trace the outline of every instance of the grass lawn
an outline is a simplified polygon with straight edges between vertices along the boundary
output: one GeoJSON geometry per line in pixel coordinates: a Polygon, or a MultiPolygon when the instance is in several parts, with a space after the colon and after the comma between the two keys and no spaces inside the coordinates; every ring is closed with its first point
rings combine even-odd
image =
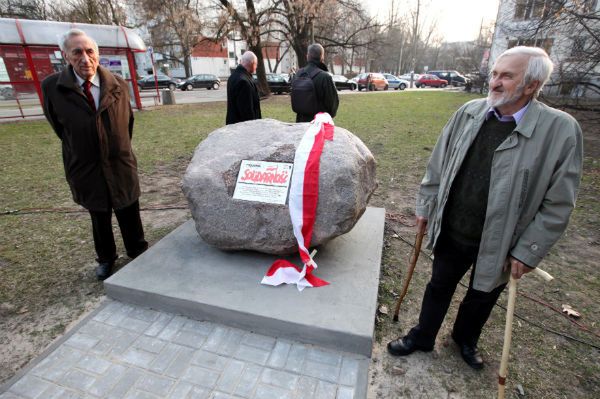
{"type": "MultiPolygon", "coordinates": [[[[0,216],[0,381],[8,378],[34,356],[104,294],[93,274],[94,256],[89,217],[86,212],[64,213],[62,209],[76,209],[64,178],[59,141],[44,120],[0,124],[0,212],[24,211],[0,216]],[[49,212],[25,213],[29,208],[42,209],[49,212]]],[[[457,92],[412,91],[343,95],[335,123],[359,136],[376,156],[379,186],[370,205],[384,207],[388,213],[379,300],[392,312],[411,248],[402,238],[412,242],[412,221],[414,197],[426,163],[440,131],[452,113],[462,104],[475,96],[457,92]]],[[[531,293],[556,307],[566,302],[583,313],[582,322],[598,334],[600,285],[597,275],[597,260],[600,256],[600,208],[598,204],[600,167],[596,156],[600,153],[598,125],[584,125],[586,148],[585,172],[578,205],[568,232],[543,263],[543,267],[558,278],[552,286],[545,286],[534,278],[524,280],[520,285],[523,291],[531,293]]],[[[225,121],[225,103],[205,103],[161,108],[137,113],[134,134],[134,147],[138,158],[143,192],[141,207],[183,204],[179,180],[197,144],[225,121]]],[[[520,320],[515,322],[508,388],[514,391],[516,384],[522,385],[528,397],[594,397],[600,388],[599,352],[588,345],[545,331],[520,320]]],[[[440,355],[417,360],[394,359],[375,350],[378,360],[372,367],[380,376],[371,380],[371,391],[383,397],[419,396],[394,370],[398,367],[423,367],[428,383],[464,397],[488,397],[494,394],[504,328],[504,311],[496,307],[481,340],[480,347],[489,365],[481,374],[467,370],[444,340],[451,325],[447,319],[439,338],[440,355]]],[[[379,350],[416,321],[421,296],[429,275],[430,263],[422,256],[402,312],[400,324],[393,324],[388,316],[378,314],[377,335],[379,350]]],[[[533,301],[519,296],[516,310],[527,319],[583,341],[600,344],[599,336],[582,331],[560,315],[533,301]]],[[[292,122],[295,118],[290,108],[288,96],[275,96],[262,103],[263,117],[292,122]]],[[[154,242],[176,227],[179,222],[169,222],[168,213],[161,223],[153,223],[156,212],[149,211],[142,214],[148,238],[154,242]]],[[[455,315],[457,304],[455,300],[448,316],[455,315]]],[[[124,253],[117,233],[118,252],[124,253]]],[[[499,303],[507,302],[504,293],[499,303]]]]}

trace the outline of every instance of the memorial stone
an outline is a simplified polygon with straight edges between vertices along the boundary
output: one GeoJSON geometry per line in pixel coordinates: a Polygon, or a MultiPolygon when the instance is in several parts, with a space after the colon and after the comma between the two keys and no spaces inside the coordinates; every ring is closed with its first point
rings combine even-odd
{"type": "MultiPolygon", "coordinates": [[[[233,198],[242,160],[282,163],[293,163],[296,148],[308,127],[307,123],[286,123],[270,119],[263,119],[228,125],[213,132],[198,145],[182,181],[182,189],[187,198],[198,234],[206,243],[224,250],[253,250],[266,253],[282,255],[298,252],[287,205],[242,200],[233,198]]],[[[345,129],[335,126],[333,141],[326,141],[320,161],[319,190],[317,213],[312,236],[311,247],[320,245],[352,229],[365,210],[369,199],[376,188],[374,157],[360,139],[345,129]]]]}

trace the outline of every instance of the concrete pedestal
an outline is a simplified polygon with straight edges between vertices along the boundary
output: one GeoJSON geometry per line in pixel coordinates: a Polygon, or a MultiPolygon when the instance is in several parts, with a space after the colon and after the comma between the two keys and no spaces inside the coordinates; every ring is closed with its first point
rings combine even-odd
{"type": "MultiPolygon", "coordinates": [[[[106,281],[106,294],[118,300],[165,311],[178,313],[199,320],[208,320],[273,336],[287,338],[349,352],[370,356],[373,338],[385,217],[385,210],[381,208],[368,208],[353,230],[318,249],[315,259],[318,265],[316,275],[331,284],[320,288],[308,288],[300,293],[295,286],[272,287],[259,284],[262,278],[277,256],[246,251],[225,252],[207,245],[198,237],[192,220],[186,222],[106,281]]],[[[298,257],[289,259],[300,265],[298,257]]]]}

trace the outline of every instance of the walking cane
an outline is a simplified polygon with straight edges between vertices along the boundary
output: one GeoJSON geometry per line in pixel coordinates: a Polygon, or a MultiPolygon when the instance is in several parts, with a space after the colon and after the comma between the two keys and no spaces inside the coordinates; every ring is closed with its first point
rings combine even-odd
{"type": "Polygon", "coordinates": [[[393,321],[396,322],[398,321],[398,317],[400,306],[408,290],[408,287],[411,280],[421,249],[421,247],[426,228],[425,224],[421,219],[417,225],[417,232],[415,238],[415,242],[412,254],[411,254],[409,267],[407,276],[406,276],[401,294],[398,300],[396,305],[395,310],[393,317],[393,321]]]}
{"type": "MultiPolygon", "coordinates": [[[[511,342],[512,328],[513,320],[517,289],[517,280],[512,277],[512,274],[509,282],[509,293],[505,328],[504,339],[501,362],[498,374],[498,399],[504,399],[505,395],[505,385],[507,374],[508,361],[511,342]]],[[[553,280],[553,277],[548,273],[538,268],[534,268],[533,273],[543,278],[547,282],[553,280]]]]}

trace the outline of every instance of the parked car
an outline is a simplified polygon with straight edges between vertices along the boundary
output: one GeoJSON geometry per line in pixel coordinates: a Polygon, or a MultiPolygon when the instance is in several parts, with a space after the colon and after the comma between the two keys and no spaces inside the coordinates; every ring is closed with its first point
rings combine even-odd
{"type": "Polygon", "coordinates": [[[404,90],[410,85],[410,81],[405,80],[397,77],[391,74],[387,74],[383,73],[384,76],[388,82],[389,86],[389,88],[397,90],[404,90]]]}
{"type": "Polygon", "coordinates": [[[216,76],[212,74],[199,74],[192,76],[181,82],[178,86],[181,90],[186,91],[190,91],[196,88],[205,88],[209,90],[213,89],[215,90],[219,89],[220,85],[220,79],[216,76]]]}
{"type": "Polygon", "coordinates": [[[358,89],[359,91],[363,89],[372,90],[388,90],[389,86],[388,82],[384,76],[380,73],[362,73],[357,77],[358,89]]]}
{"type": "Polygon", "coordinates": [[[469,79],[458,72],[454,70],[442,70],[438,71],[430,71],[429,74],[435,75],[442,79],[446,80],[450,86],[465,86],[469,81],[469,79]]]}
{"type": "Polygon", "coordinates": [[[158,83],[158,88],[167,88],[171,90],[176,90],[178,83],[178,81],[173,79],[166,75],[156,74],[156,80],[154,75],[150,75],[145,77],[138,80],[137,83],[140,89],[141,90],[148,89],[152,89],[156,88],[156,82],[158,83]]]}
{"type": "Polygon", "coordinates": [[[358,86],[356,82],[354,82],[341,75],[332,75],[332,78],[337,90],[340,91],[346,89],[353,91],[356,90],[358,86]]]}
{"type": "Polygon", "coordinates": [[[443,88],[447,86],[448,82],[446,80],[442,79],[441,79],[435,75],[428,74],[424,74],[426,75],[423,75],[417,80],[415,84],[417,88],[423,88],[428,86],[433,87],[439,87],[443,88]]]}
{"type": "MultiPolygon", "coordinates": [[[[410,73],[399,76],[399,78],[407,81],[410,82],[411,78],[411,74],[410,73]]],[[[417,81],[421,76],[420,74],[414,73],[413,76],[413,83],[417,81]]]]}
{"type": "MultiPolygon", "coordinates": [[[[291,84],[280,74],[270,73],[266,74],[267,83],[271,92],[279,94],[285,93],[289,93],[291,90],[291,84]]],[[[257,82],[257,77],[255,73],[252,78],[257,82]]]]}
{"type": "Polygon", "coordinates": [[[0,85],[0,95],[1,99],[7,100],[11,100],[15,99],[15,92],[12,86],[10,85],[0,85]]]}

